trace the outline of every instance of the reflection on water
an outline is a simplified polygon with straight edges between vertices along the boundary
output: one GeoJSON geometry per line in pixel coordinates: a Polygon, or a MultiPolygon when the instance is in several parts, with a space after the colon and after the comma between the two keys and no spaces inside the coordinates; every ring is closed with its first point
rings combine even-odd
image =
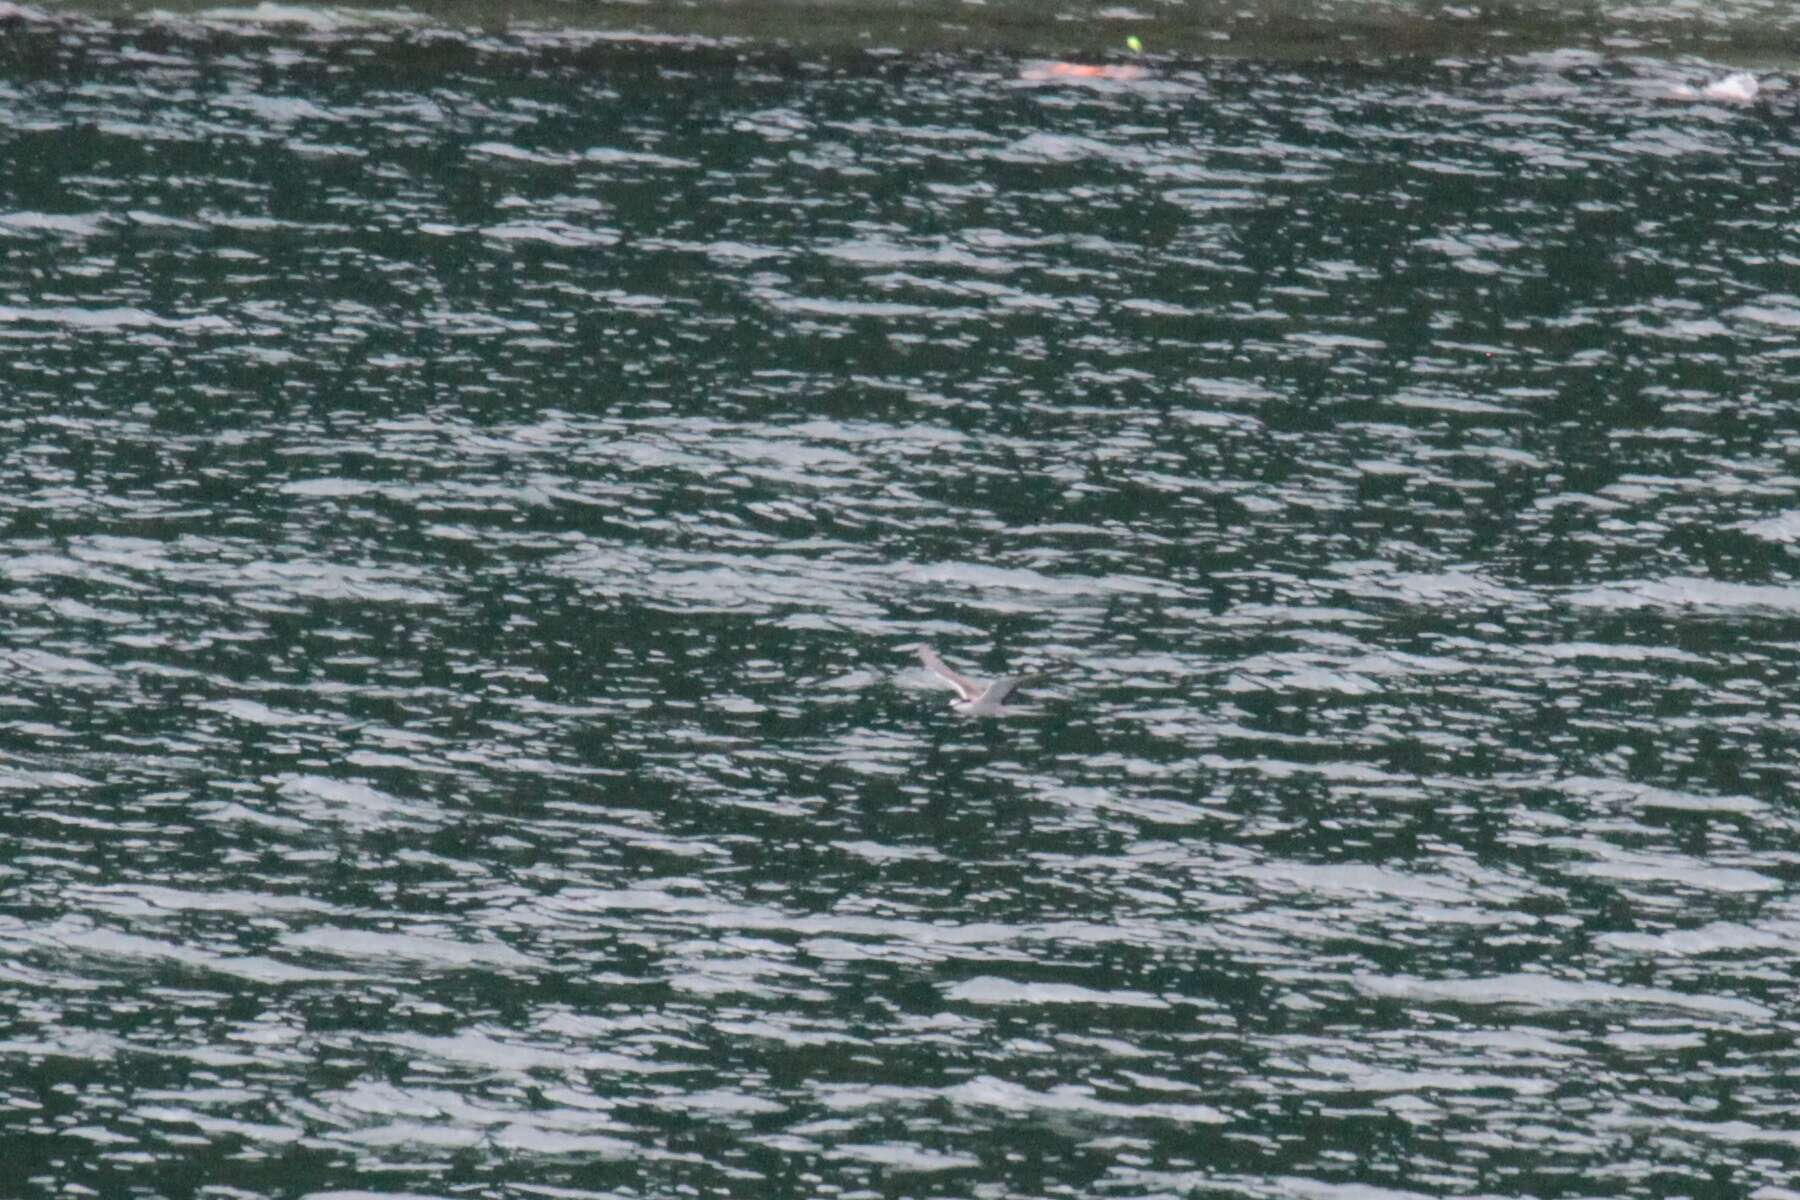
{"type": "Polygon", "coordinates": [[[1350,62],[1162,61],[1139,80],[1031,77],[1029,57],[762,60],[689,45],[583,60],[444,30],[426,38],[19,19],[1,89],[2,587],[11,683],[0,723],[0,1142],[23,1195],[881,1195],[1783,1194],[1795,1167],[1788,1072],[1795,951],[1796,513],[1790,98],[1776,71],[1751,105],[1677,94],[1727,71],[1576,51],[1350,62]],[[967,721],[909,654],[922,641],[977,675],[1050,668],[1026,716],[967,721]]]}

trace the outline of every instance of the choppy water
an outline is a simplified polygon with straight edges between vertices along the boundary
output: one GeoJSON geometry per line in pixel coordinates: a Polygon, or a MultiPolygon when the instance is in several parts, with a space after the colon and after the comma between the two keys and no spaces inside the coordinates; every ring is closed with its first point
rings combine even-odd
{"type": "Polygon", "coordinates": [[[1726,67],[1582,52],[1341,62],[1155,60],[1138,81],[1068,80],[1015,56],[766,57],[700,44],[533,58],[528,43],[14,19],[0,76],[0,574],[8,684],[0,730],[0,1160],[16,1196],[1792,1196],[1800,1146],[1794,1113],[1800,617],[1794,103],[1775,72],[1751,107],[1668,100],[1726,67]],[[960,720],[906,650],[923,639],[972,672],[1051,668],[1032,711],[1004,721],[960,720]]]}

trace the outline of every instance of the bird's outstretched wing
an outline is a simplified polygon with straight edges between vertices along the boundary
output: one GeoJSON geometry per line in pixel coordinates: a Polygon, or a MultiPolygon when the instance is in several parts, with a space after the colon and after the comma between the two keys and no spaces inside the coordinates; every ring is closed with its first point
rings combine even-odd
{"type": "Polygon", "coordinates": [[[946,681],[959,693],[963,700],[972,702],[997,685],[991,685],[987,688],[955,672],[945,665],[935,652],[928,647],[922,646],[917,648],[917,656],[926,669],[946,681]]]}
{"type": "Polygon", "coordinates": [[[989,684],[976,700],[976,703],[986,706],[996,706],[1004,702],[1021,686],[1032,681],[1033,676],[1010,676],[1000,678],[989,684]]]}

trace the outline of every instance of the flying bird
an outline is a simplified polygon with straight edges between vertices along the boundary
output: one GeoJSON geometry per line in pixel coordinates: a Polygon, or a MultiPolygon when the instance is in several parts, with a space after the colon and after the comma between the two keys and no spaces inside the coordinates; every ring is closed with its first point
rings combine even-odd
{"type": "Polygon", "coordinates": [[[1003,707],[1006,699],[1032,677],[1025,676],[1004,676],[985,684],[965,677],[949,668],[930,647],[920,646],[916,651],[919,659],[925,668],[946,682],[958,692],[958,698],[951,701],[951,706],[959,711],[973,715],[994,715],[1018,710],[1003,707]]]}

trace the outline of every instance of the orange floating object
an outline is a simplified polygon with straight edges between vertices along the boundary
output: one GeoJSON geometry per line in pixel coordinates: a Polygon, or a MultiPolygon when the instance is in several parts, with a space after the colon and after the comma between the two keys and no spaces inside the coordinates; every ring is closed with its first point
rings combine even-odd
{"type": "Polygon", "coordinates": [[[1027,80],[1047,80],[1060,78],[1129,81],[1143,78],[1147,73],[1143,67],[1129,64],[1087,64],[1064,61],[1030,64],[1021,70],[1021,78],[1027,80]]]}

